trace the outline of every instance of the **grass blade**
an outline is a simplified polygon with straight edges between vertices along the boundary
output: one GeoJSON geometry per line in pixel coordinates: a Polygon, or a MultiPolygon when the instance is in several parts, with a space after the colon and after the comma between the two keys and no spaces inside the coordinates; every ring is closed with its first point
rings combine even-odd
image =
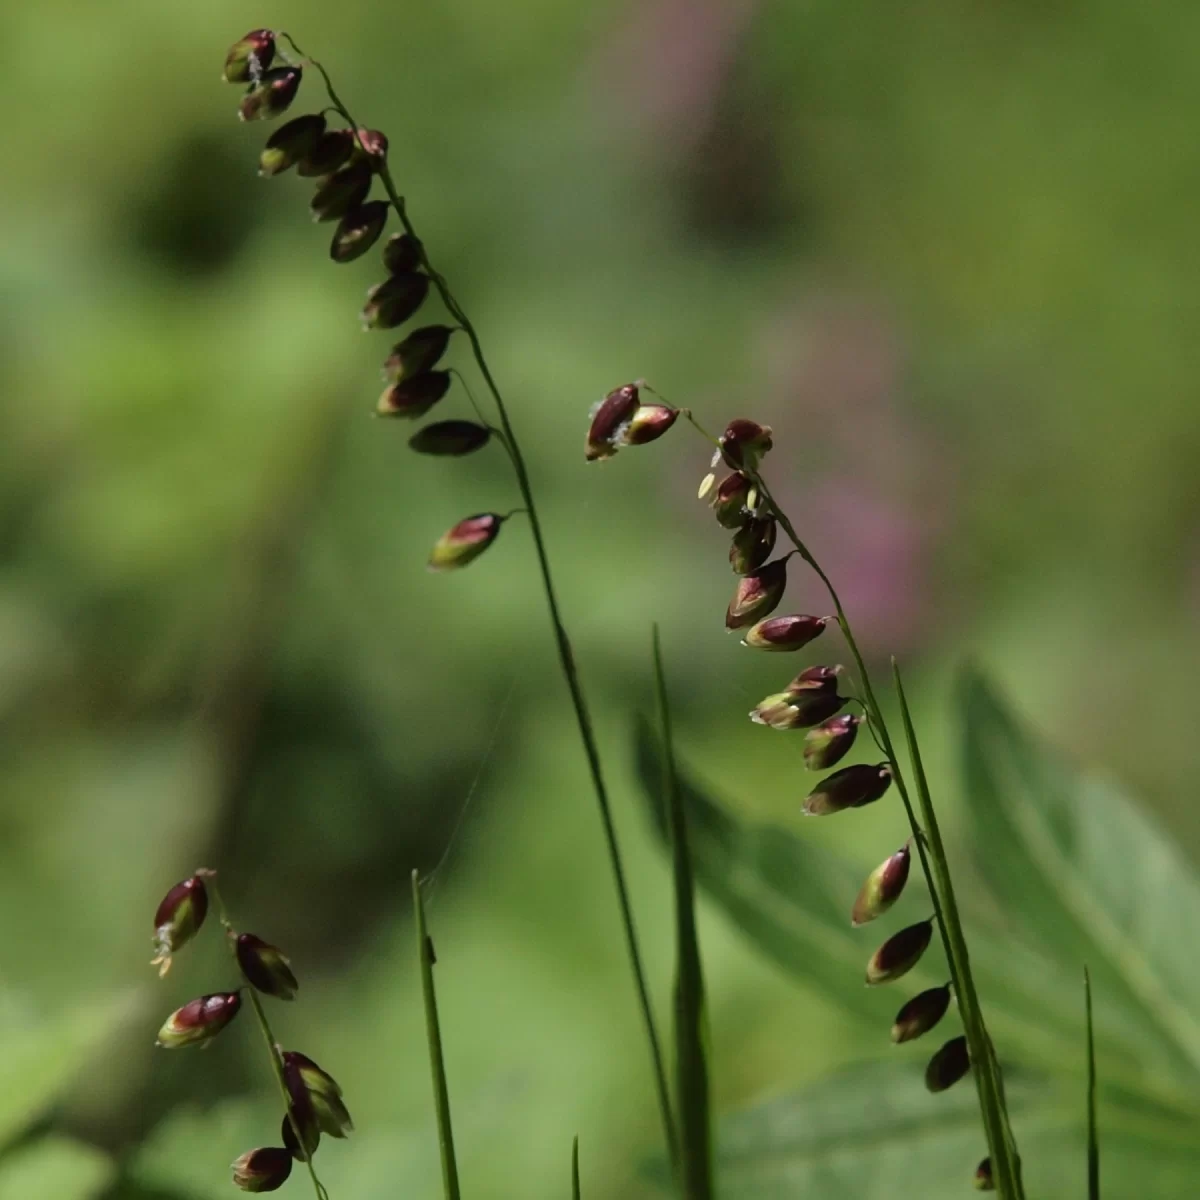
{"type": "Polygon", "coordinates": [[[703,977],[695,920],[695,891],[685,815],[673,751],[670,717],[658,626],[653,627],[653,650],[657,699],[662,736],[664,805],[672,855],[675,901],[677,969],[674,990],[674,1034],[676,1094],[680,1148],[680,1183],[684,1200],[713,1200],[712,1138],[707,1053],[708,1038],[703,977]]]}
{"type": "Polygon", "coordinates": [[[1096,1107],[1097,1080],[1096,1075],[1091,984],[1089,971],[1085,965],[1084,971],[1087,1051],[1087,1126],[1088,1200],[1100,1200],[1100,1175],[1096,1107]]]}
{"type": "Polygon", "coordinates": [[[445,1200],[461,1200],[451,1121],[449,1101],[432,969],[434,962],[433,944],[428,935],[418,873],[415,869],[412,873],[412,892],[417,925],[417,944],[435,1105],[445,1200]]]}
{"type": "Polygon", "coordinates": [[[940,915],[956,997],[968,1042],[980,1105],[999,1195],[1004,1200],[1024,1200],[1019,1159],[1007,1112],[1000,1069],[983,1018],[970,967],[966,940],[959,914],[947,858],[922,761],[915,730],[897,662],[892,659],[893,675],[926,839],[933,870],[940,915]]]}
{"type": "Polygon", "coordinates": [[[572,1158],[572,1200],[581,1200],[581,1191],[579,1167],[579,1144],[578,1135],[573,1139],[572,1158]]]}

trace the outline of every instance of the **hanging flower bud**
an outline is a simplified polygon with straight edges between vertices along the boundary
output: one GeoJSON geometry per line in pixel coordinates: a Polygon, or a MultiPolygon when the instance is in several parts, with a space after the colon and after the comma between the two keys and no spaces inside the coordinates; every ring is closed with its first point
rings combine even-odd
{"type": "Polygon", "coordinates": [[[619,441],[625,445],[642,445],[647,444],[661,437],[672,427],[679,415],[679,410],[659,402],[639,405],[627,422],[620,429],[619,441]]]}
{"type": "Polygon", "coordinates": [[[715,473],[709,472],[702,480],[698,489],[697,498],[703,500],[707,498],[712,491],[716,481],[715,473]]]}
{"type": "Polygon", "coordinates": [[[260,157],[259,175],[269,177],[281,173],[306,158],[320,144],[326,129],[326,118],[320,114],[308,114],[293,119],[278,128],[268,139],[260,157]]]}
{"type": "Polygon", "coordinates": [[[283,1055],[284,1064],[297,1070],[306,1089],[312,1092],[342,1096],[343,1090],[334,1078],[309,1057],[297,1051],[285,1051],[283,1055]]]}
{"type": "Polygon", "coordinates": [[[975,1189],[979,1191],[996,1191],[996,1186],[990,1157],[985,1157],[978,1165],[975,1171],[973,1179],[975,1189]]]}
{"type": "Polygon", "coordinates": [[[837,764],[853,747],[859,727],[863,721],[862,715],[842,714],[833,717],[812,729],[806,734],[803,752],[807,768],[811,770],[824,770],[837,764]]]}
{"type": "Polygon", "coordinates": [[[796,614],[787,616],[767,618],[754,625],[743,637],[743,645],[771,651],[792,651],[800,649],[818,637],[830,622],[831,618],[796,614]]]}
{"type": "Polygon", "coordinates": [[[157,1044],[166,1048],[177,1048],[208,1042],[230,1023],[240,1010],[241,997],[239,992],[230,992],[206,995],[194,1000],[171,1014],[158,1033],[157,1044]]]}
{"type": "Polygon", "coordinates": [[[239,110],[240,119],[246,121],[275,119],[289,108],[298,91],[302,78],[302,70],[299,66],[276,68],[263,73],[260,79],[243,98],[239,110]]]}
{"type": "Polygon", "coordinates": [[[753,721],[775,729],[786,730],[809,727],[825,719],[844,705],[846,699],[833,692],[796,692],[786,691],[768,696],[749,714],[753,721]]]}
{"type": "Polygon", "coordinates": [[[787,556],[767,564],[755,572],[740,579],[734,596],[728,607],[725,622],[727,629],[732,630],[751,625],[771,612],[780,603],[786,586],[787,556]]]}
{"type": "Polygon", "coordinates": [[[723,528],[738,529],[750,519],[757,504],[757,493],[750,479],[741,473],[734,473],[724,478],[717,486],[710,499],[710,503],[718,522],[723,528]]]}
{"type": "Polygon", "coordinates": [[[772,428],[747,419],[734,419],[726,428],[720,439],[720,451],[726,462],[735,469],[756,470],[763,455],[772,448],[772,428]]]}
{"type": "Polygon", "coordinates": [[[369,194],[372,178],[369,168],[361,164],[352,164],[341,169],[324,179],[319,185],[310,204],[312,219],[316,222],[339,220],[352,210],[362,205],[369,194]]]}
{"type": "Polygon", "coordinates": [[[191,939],[203,924],[208,910],[208,895],[202,872],[198,873],[171,888],[159,905],[155,915],[153,941],[155,956],[151,964],[159,967],[159,977],[165,976],[170,968],[173,954],[191,939]]]}
{"type": "Polygon", "coordinates": [[[379,170],[386,158],[389,143],[387,137],[380,131],[361,128],[357,130],[357,138],[354,144],[354,153],[357,158],[365,162],[374,170],[379,170]]]}
{"type": "Polygon", "coordinates": [[[904,1004],[897,1014],[891,1030],[891,1040],[897,1045],[920,1037],[938,1024],[947,1011],[951,996],[950,983],[921,992],[904,1004]]]}
{"type": "Polygon", "coordinates": [[[297,168],[298,174],[305,177],[318,177],[331,174],[346,164],[351,158],[355,145],[353,133],[346,129],[335,129],[324,133],[299,162],[297,168]]]}
{"type": "Polygon", "coordinates": [[[367,252],[379,238],[387,221],[390,208],[389,201],[378,200],[366,203],[347,212],[342,218],[331,242],[330,255],[334,262],[345,263],[352,261],[367,252]]]}
{"type": "Polygon", "coordinates": [[[294,1061],[289,1061],[289,1054],[285,1051],[283,1070],[285,1086],[288,1094],[289,1108],[283,1118],[281,1129],[284,1144],[293,1158],[299,1161],[306,1161],[318,1149],[321,1133],[320,1123],[313,1102],[312,1095],[301,1074],[300,1065],[294,1061]]]}
{"type": "Polygon", "coordinates": [[[223,77],[229,83],[244,83],[257,82],[270,65],[275,53],[275,41],[273,32],[268,29],[259,29],[250,32],[231,46],[226,57],[223,77]]]}
{"type": "Polygon", "coordinates": [[[492,431],[486,426],[463,420],[448,420],[430,425],[420,430],[409,439],[409,447],[419,453],[435,456],[462,456],[478,450],[488,443],[492,431]]]}
{"type": "Polygon", "coordinates": [[[292,1156],[287,1149],[280,1147],[258,1148],[243,1154],[232,1164],[233,1182],[239,1189],[249,1192],[264,1192],[277,1190],[289,1177],[292,1167],[292,1156]]]}
{"type": "Polygon", "coordinates": [[[315,1111],[320,1131],[334,1137],[341,1138],[353,1131],[353,1123],[344,1102],[342,1089],[333,1078],[308,1057],[298,1052],[289,1051],[284,1053],[285,1068],[295,1072],[301,1085],[306,1089],[309,1101],[315,1111]]]}
{"type": "Polygon", "coordinates": [[[946,1090],[965,1076],[971,1067],[966,1036],[960,1035],[945,1043],[932,1057],[927,1065],[925,1076],[926,1087],[930,1092],[937,1093],[946,1090]]]}
{"type": "Polygon", "coordinates": [[[868,963],[866,974],[866,983],[873,986],[893,981],[903,976],[919,961],[930,943],[933,927],[932,918],[906,927],[890,937],[878,948],[868,963]]]}
{"type": "Polygon", "coordinates": [[[368,298],[361,314],[364,329],[388,329],[397,327],[416,313],[428,294],[429,276],[415,272],[396,273],[383,282],[372,287],[367,294],[368,298]]]}
{"type": "Polygon", "coordinates": [[[886,791],[892,780],[891,768],[887,763],[875,764],[858,764],[843,768],[826,777],[807,797],[803,809],[805,815],[828,815],[850,808],[859,808],[877,801],[886,791]]]}
{"type": "Polygon", "coordinates": [[[431,325],[417,329],[393,347],[383,366],[383,378],[390,383],[398,383],[422,373],[435,366],[445,352],[454,329],[444,325],[431,325]]]}
{"type": "Polygon", "coordinates": [[[743,575],[756,570],[766,562],[774,548],[777,535],[776,521],[770,516],[750,520],[735,533],[731,544],[729,556],[731,567],[736,574],[743,575]]]}
{"type": "Polygon", "coordinates": [[[886,859],[869,875],[856,900],[852,912],[852,924],[856,926],[863,925],[888,911],[900,896],[908,880],[911,860],[908,843],[886,859]]]}
{"type": "Polygon", "coordinates": [[[298,983],[290,967],[289,959],[278,949],[252,934],[242,933],[236,938],[236,958],[245,979],[260,992],[285,1000],[293,1000],[298,989],[298,983]]]}
{"type": "Polygon", "coordinates": [[[842,666],[815,665],[804,669],[789,683],[786,690],[792,693],[822,693],[827,694],[835,692],[843,670],[842,666]]]}
{"type": "Polygon", "coordinates": [[[425,416],[444,396],[452,383],[449,371],[430,371],[393,385],[385,390],[377,403],[376,412],[378,416],[413,419],[425,416]]]}
{"type": "Polygon", "coordinates": [[[464,567],[485,551],[494,541],[498,535],[504,518],[495,513],[485,513],[466,518],[447,531],[435,544],[428,563],[429,570],[442,571],[464,567]]]}
{"type": "Polygon", "coordinates": [[[635,384],[627,384],[612,391],[593,408],[585,446],[586,461],[596,461],[612,457],[620,444],[620,433],[639,407],[639,390],[635,384]]]}
{"type": "Polygon", "coordinates": [[[408,273],[414,271],[421,265],[422,259],[421,243],[413,236],[406,232],[393,235],[385,245],[383,253],[383,263],[386,270],[392,274],[408,273]]]}

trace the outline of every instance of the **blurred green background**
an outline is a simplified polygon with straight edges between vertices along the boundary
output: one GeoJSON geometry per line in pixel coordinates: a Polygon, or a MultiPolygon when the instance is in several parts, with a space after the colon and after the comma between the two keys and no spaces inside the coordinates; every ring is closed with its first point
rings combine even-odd
{"type": "MultiPolygon", "coordinates": [[[[379,264],[331,265],[302,180],[255,177],[264,127],[237,122],[238,91],[218,79],[226,46],[253,25],[285,27],[325,63],[357,118],[384,131],[415,225],[479,328],[531,461],[568,621],[601,733],[656,995],[665,1013],[671,969],[669,879],[635,794],[629,732],[649,700],[649,623],[662,622],[681,748],[743,813],[797,829],[805,781],[796,742],[749,725],[744,713],[793,672],[723,636],[727,544],[694,492],[709,456],[688,429],[595,468],[581,457],[589,406],[609,388],[641,375],[711,425],[750,415],[776,428],[769,478],[842,592],[873,661],[906,660],[939,794],[954,827],[950,673],[965,657],[982,661],[1054,742],[1126,780],[1194,859],[1200,850],[1191,711],[1200,650],[1200,338],[1196,337],[1199,7],[1186,3],[756,3],[752,0],[644,0],[641,4],[444,0],[435,5],[19,4],[0,4],[0,89],[10,111],[0,279],[0,763],[0,1044],[9,1060],[0,1195],[195,1200],[230,1194],[226,1163],[274,1135],[277,1117],[255,1029],[244,1020],[205,1054],[164,1055],[151,1042],[168,1010],[229,980],[211,935],[161,984],[147,965],[153,909],[168,886],[200,864],[218,868],[236,921],[288,949],[304,990],[276,1016],[280,1034],[338,1075],[360,1132],[322,1152],[325,1179],[337,1199],[435,1194],[438,1168],[411,936],[408,871],[432,873],[429,894],[464,1182],[472,1198],[564,1194],[571,1135],[581,1134],[587,1196],[652,1195],[642,1166],[659,1144],[653,1098],[593,802],[557,668],[528,535],[516,522],[469,572],[436,578],[422,568],[430,544],[462,515],[518,503],[498,448],[457,463],[411,456],[407,428],[371,419],[388,335],[360,333],[356,312],[379,264]]],[[[797,986],[707,906],[702,915],[721,1112],[875,1050],[839,1010],[838,997],[797,986]]],[[[872,821],[802,832],[874,864],[903,834],[895,805],[872,821]]],[[[825,610],[816,582],[794,573],[788,610],[825,610]]],[[[323,103],[313,74],[293,112],[323,103]]],[[[460,383],[440,412],[469,414],[460,383]]],[[[450,357],[478,387],[461,343],[450,357]]]]}

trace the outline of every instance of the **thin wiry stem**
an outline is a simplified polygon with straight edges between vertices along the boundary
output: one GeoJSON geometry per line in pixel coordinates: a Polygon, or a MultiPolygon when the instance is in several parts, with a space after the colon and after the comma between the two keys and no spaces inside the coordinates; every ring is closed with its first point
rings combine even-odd
{"type": "MultiPolygon", "coordinates": [[[[253,986],[246,980],[244,990],[248,994],[256,1019],[266,1045],[274,1074],[285,1108],[285,1113],[298,1146],[304,1148],[306,1165],[318,1200],[329,1200],[329,1195],[316,1173],[312,1154],[308,1149],[298,1121],[295,1115],[286,1081],[280,1047],[275,1038],[264,1008],[253,986]]],[[[241,975],[241,970],[237,960],[236,944],[237,932],[230,920],[221,895],[211,876],[207,880],[207,888],[216,903],[220,923],[226,932],[226,941],[235,964],[241,975]]]]}
{"type": "MultiPolygon", "coordinates": [[[[449,288],[446,280],[433,266],[409,216],[404,198],[399,194],[385,158],[379,165],[378,176],[403,228],[419,244],[422,263],[446,307],[468,339],[476,364],[496,407],[501,434],[528,517],[561,667],[569,692],[600,815],[611,872],[616,887],[625,942],[651,1055],[660,1116],[672,1166],[678,1163],[677,1140],[663,1053],[655,1022],[610,801],[602,771],[600,755],[586,699],[558,601],[540,517],[523,454],[502,395],[486,359],[476,329],[449,288]]],[[[353,131],[361,149],[360,127],[335,90],[328,72],[320,62],[306,55],[289,35],[281,32],[296,54],[321,75],[330,102],[353,131]]]]}

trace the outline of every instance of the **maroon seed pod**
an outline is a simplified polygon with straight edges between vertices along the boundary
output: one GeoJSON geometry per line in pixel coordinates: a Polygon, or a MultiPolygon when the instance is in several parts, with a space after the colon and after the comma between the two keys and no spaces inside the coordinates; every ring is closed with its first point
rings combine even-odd
{"type": "Polygon", "coordinates": [[[366,201],[372,182],[372,173],[364,164],[351,164],[328,176],[319,184],[310,204],[312,219],[316,222],[339,220],[351,211],[360,207],[366,201]]]}
{"type": "Polygon", "coordinates": [[[786,587],[787,555],[765,565],[756,571],[740,579],[734,596],[727,609],[725,624],[728,631],[752,625],[771,612],[780,603],[786,587]]]}
{"type": "Polygon", "coordinates": [[[978,1165],[973,1176],[974,1188],[979,1191],[995,1191],[996,1187],[992,1165],[990,1157],[985,1157],[978,1165]]]}
{"type": "Polygon", "coordinates": [[[393,235],[385,245],[382,258],[385,269],[391,274],[409,273],[416,270],[422,263],[422,249],[420,241],[410,234],[406,232],[393,235]]]}
{"type": "Polygon", "coordinates": [[[326,121],[322,114],[308,114],[294,118],[278,128],[268,139],[260,157],[259,176],[270,177],[285,171],[306,158],[320,143],[325,133],[326,121]]]}
{"type": "Polygon", "coordinates": [[[737,529],[750,520],[757,501],[756,491],[750,479],[745,475],[735,472],[722,480],[717,486],[710,499],[710,503],[719,524],[724,528],[737,529]]]}
{"type": "Polygon", "coordinates": [[[896,1044],[907,1042],[923,1035],[936,1026],[948,1011],[951,995],[950,983],[941,986],[928,989],[913,997],[902,1006],[895,1018],[891,1031],[891,1040],[896,1044]]]}
{"type": "Polygon", "coordinates": [[[444,325],[431,325],[417,329],[393,347],[383,366],[383,378],[387,383],[399,383],[429,370],[436,365],[445,352],[454,329],[444,325]]]}
{"type": "Polygon", "coordinates": [[[171,1014],[158,1033],[157,1044],[165,1048],[175,1048],[204,1043],[212,1039],[231,1022],[240,1010],[242,996],[237,992],[205,995],[194,1000],[171,1014]]]}
{"type": "Polygon", "coordinates": [[[369,290],[367,302],[362,311],[361,318],[364,329],[392,329],[402,324],[416,313],[428,294],[429,276],[415,272],[396,273],[369,290]]]}
{"type": "Polygon", "coordinates": [[[729,423],[719,440],[721,453],[725,461],[735,469],[756,470],[763,455],[772,448],[772,428],[747,419],[735,419],[729,423]]]}
{"type": "Polygon", "coordinates": [[[824,770],[837,764],[853,747],[859,729],[864,717],[852,714],[842,714],[833,717],[812,729],[806,734],[803,752],[807,768],[811,770],[824,770]]]}
{"type": "Polygon", "coordinates": [[[449,371],[430,371],[393,385],[385,390],[377,403],[376,414],[383,417],[416,419],[425,415],[445,396],[452,382],[449,371]]]}
{"type": "Polygon", "coordinates": [[[802,648],[821,634],[832,618],[795,614],[787,616],[768,618],[759,622],[746,632],[743,638],[743,645],[770,651],[793,651],[802,648]]]}
{"type": "Polygon", "coordinates": [[[585,459],[590,462],[610,458],[616,453],[622,428],[633,416],[639,406],[639,391],[636,384],[627,384],[613,390],[592,410],[590,423],[585,443],[585,459]]]}
{"type": "Polygon", "coordinates": [[[355,260],[369,250],[379,238],[387,221],[390,208],[389,202],[380,200],[368,202],[346,213],[341,220],[331,242],[330,255],[334,262],[345,263],[355,260]]]}
{"type": "Polygon", "coordinates": [[[208,909],[208,895],[202,872],[198,873],[171,888],[157,908],[154,920],[153,944],[155,955],[151,965],[159,966],[159,977],[165,976],[170,968],[173,955],[196,934],[205,920],[208,909]]]}
{"type": "Polygon", "coordinates": [[[831,693],[836,692],[838,681],[844,669],[840,666],[815,665],[804,669],[787,685],[786,691],[799,694],[808,693],[831,693]]]}
{"type": "Polygon", "coordinates": [[[464,567],[484,552],[494,541],[498,535],[504,518],[494,513],[485,513],[472,516],[460,521],[442,536],[434,546],[428,564],[429,570],[438,572],[464,567]]]}
{"type": "Polygon", "coordinates": [[[278,1147],[257,1148],[242,1155],[232,1164],[233,1182],[239,1189],[249,1192],[266,1192],[276,1190],[286,1182],[292,1170],[292,1156],[286,1148],[278,1147]]]}
{"type": "Polygon", "coordinates": [[[732,540],[729,556],[731,566],[735,574],[743,575],[756,570],[764,564],[770,556],[776,543],[777,529],[775,520],[770,516],[750,520],[737,531],[732,540]]]}
{"type": "Polygon", "coordinates": [[[343,1100],[343,1092],[336,1080],[305,1055],[292,1051],[284,1052],[285,1065],[298,1073],[300,1083],[307,1089],[309,1101],[314,1108],[320,1131],[334,1137],[342,1138],[353,1131],[353,1122],[343,1100]]]}
{"type": "Polygon", "coordinates": [[[891,767],[886,763],[874,764],[857,764],[839,770],[823,779],[805,800],[803,810],[806,815],[829,815],[850,808],[860,808],[877,801],[887,790],[892,780],[891,767]]]}
{"type": "Polygon", "coordinates": [[[368,164],[374,170],[379,170],[386,158],[389,144],[386,135],[379,131],[362,128],[358,128],[354,151],[355,156],[368,164]]]}
{"type": "Polygon", "coordinates": [[[321,1133],[320,1124],[312,1099],[312,1095],[302,1076],[299,1063],[289,1060],[289,1055],[285,1051],[283,1072],[289,1103],[289,1111],[284,1115],[281,1128],[284,1144],[293,1158],[299,1161],[307,1161],[318,1149],[321,1133]]]}
{"type": "Polygon", "coordinates": [[[870,987],[893,981],[903,976],[919,961],[930,943],[933,927],[932,918],[906,927],[890,937],[879,947],[869,961],[866,972],[866,982],[870,987]]]}
{"type": "Polygon", "coordinates": [[[945,1043],[931,1058],[926,1068],[925,1085],[930,1092],[937,1093],[946,1090],[965,1076],[971,1068],[966,1037],[959,1035],[945,1043]]]}
{"type": "Polygon", "coordinates": [[[409,447],[419,453],[434,456],[462,456],[477,451],[488,443],[492,431],[487,427],[473,422],[461,420],[448,420],[430,425],[419,431],[409,439],[409,447]]]}
{"type": "Polygon", "coordinates": [[[302,69],[298,66],[276,68],[264,72],[259,80],[243,98],[239,110],[240,119],[246,121],[275,119],[288,109],[295,98],[302,80],[302,69]]]}
{"type": "Polygon", "coordinates": [[[845,704],[845,699],[834,692],[788,692],[775,693],[765,699],[749,714],[753,722],[781,730],[789,730],[809,727],[827,718],[845,704]]]}
{"type": "Polygon", "coordinates": [[[236,936],[236,958],[243,975],[249,983],[262,993],[284,1000],[294,999],[299,984],[290,968],[290,960],[276,947],[251,934],[244,933],[236,936]]]}
{"type": "Polygon", "coordinates": [[[348,163],[353,153],[355,143],[352,131],[345,129],[334,129],[324,133],[298,163],[297,171],[300,176],[309,177],[319,177],[331,174],[348,163]]]}
{"type": "Polygon", "coordinates": [[[244,83],[257,82],[270,65],[275,53],[275,40],[273,32],[267,28],[251,31],[232,45],[227,54],[223,74],[225,81],[232,83],[244,83]]]}
{"type": "Polygon", "coordinates": [[[656,440],[667,432],[678,418],[679,410],[660,403],[648,403],[639,405],[627,422],[618,429],[618,436],[613,440],[625,445],[644,445],[656,440]]]}
{"type": "Polygon", "coordinates": [[[909,877],[911,858],[908,843],[886,859],[868,876],[855,902],[852,912],[852,925],[859,926],[873,920],[890,909],[901,895],[909,877]]]}

